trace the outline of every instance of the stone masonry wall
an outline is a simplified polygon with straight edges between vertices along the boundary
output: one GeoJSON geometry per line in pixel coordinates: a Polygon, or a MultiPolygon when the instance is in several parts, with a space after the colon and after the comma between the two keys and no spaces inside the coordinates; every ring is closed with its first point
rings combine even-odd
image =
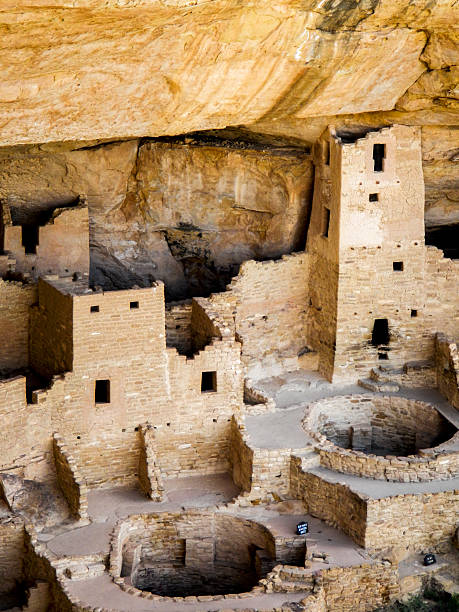
{"type": "Polygon", "coordinates": [[[10,225],[5,227],[4,249],[9,255],[14,257],[16,261],[14,271],[35,279],[42,275],[51,274],[71,275],[76,272],[87,275],[89,274],[89,222],[88,209],[86,205],[82,204],[74,207],[55,209],[48,223],[38,227],[38,243],[36,247],[36,253],[26,253],[23,243],[23,228],[18,225],[10,225]]]}
{"type": "Polygon", "coordinates": [[[286,448],[272,449],[258,448],[251,445],[250,438],[245,427],[243,417],[233,418],[232,429],[231,460],[233,480],[246,493],[249,499],[267,502],[288,497],[291,490],[291,455],[302,450],[286,448]]]}
{"type": "Polygon", "coordinates": [[[329,398],[310,403],[302,425],[319,443],[320,465],[336,471],[377,479],[405,482],[423,481],[454,478],[459,474],[459,453],[457,449],[459,434],[432,406],[423,402],[394,396],[381,396],[349,395],[329,398]]]}
{"type": "Polygon", "coordinates": [[[0,372],[6,372],[27,367],[29,363],[29,348],[28,344],[29,334],[29,308],[36,300],[37,291],[35,285],[0,280],[0,338],[2,338],[2,349],[0,353],[0,372]]]}
{"type": "Polygon", "coordinates": [[[399,552],[402,558],[425,549],[436,551],[444,551],[451,541],[457,526],[457,509],[459,501],[459,491],[455,490],[435,493],[423,493],[416,495],[400,495],[377,499],[352,491],[347,485],[328,481],[318,472],[308,471],[307,465],[302,465],[302,459],[297,457],[292,460],[292,494],[303,500],[307,512],[340,529],[351,537],[359,545],[374,553],[393,549],[399,552]]]}
{"type": "Polygon", "coordinates": [[[55,374],[71,370],[73,366],[73,305],[71,297],[62,293],[45,281],[39,280],[38,285],[38,304],[31,309],[30,322],[30,361],[32,368],[44,377],[51,377],[55,374]]]}
{"type": "Polygon", "coordinates": [[[171,303],[166,305],[165,319],[166,331],[166,343],[167,347],[174,348],[181,354],[188,354],[192,352],[192,344],[191,321],[192,306],[191,299],[183,302],[171,303]]]}
{"type": "Polygon", "coordinates": [[[285,256],[278,260],[261,262],[247,261],[241,265],[239,275],[229,284],[227,293],[213,294],[209,300],[217,306],[224,304],[232,307],[236,334],[242,345],[242,359],[247,371],[247,376],[254,379],[271,374],[276,374],[285,369],[295,369],[298,365],[298,356],[304,349],[307,344],[308,306],[309,295],[308,284],[310,269],[310,258],[305,252],[285,256]]]}
{"type": "Polygon", "coordinates": [[[0,602],[3,595],[14,589],[16,582],[20,582],[23,578],[23,564],[25,551],[24,538],[24,526],[22,520],[12,517],[5,517],[0,520],[0,602]]]}
{"type": "Polygon", "coordinates": [[[459,409],[459,355],[456,341],[448,338],[442,334],[437,334],[436,341],[436,370],[438,387],[440,391],[455,408],[459,409]]]}
{"type": "Polygon", "coordinates": [[[359,495],[353,492],[345,485],[330,483],[307,471],[303,472],[300,466],[300,462],[292,462],[292,471],[300,470],[293,481],[297,484],[298,497],[304,502],[306,512],[323,520],[347,534],[359,545],[364,547],[367,521],[367,507],[366,500],[359,495]]]}
{"type": "Polygon", "coordinates": [[[378,499],[371,499],[367,501],[367,521],[365,539],[365,547],[371,551],[375,551],[392,548],[402,550],[405,557],[411,552],[426,550],[439,552],[447,549],[457,528],[457,509],[459,505],[459,490],[434,493],[426,493],[418,495],[407,495],[378,499]]]}
{"type": "MultiPolygon", "coordinates": [[[[179,355],[175,349],[166,349],[163,287],[160,283],[151,288],[104,293],[91,291],[70,280],[39,281],[40,302],[33,315],[33,354],[36,361],[44,354],[41,373],[51,374],[62,369],[65,362],[72,361],[73,370],[53,377],[49,388],[33,392],[33,404],[26,405],[23,379],[0,384],[0,392],[5,391],[5,422],[11,421],[11,431],[17,431],[14,445],[1,446],[2,468],[37,474],[46,467],[45,457],[50,458],[52,433],[56,432],[62,437],[82,476],[90,487],[137,482],[141,444],[139,425],[148,422],[156,428],[155,450],[159,468],[165,476],[226,471],[229,467],[230,422],[232,414],[239,410],[243,401],[243,385],[240,348],[230,330],[216,321],[206,323],[212,334],[221,334],[191,358],[179,355]],[[215,372],[216,390],[201,390],[201,372],[215,372]],[[109,381],[109,397],[96,401],[96,380],[109,381]],[[24,449],[30,449],[30,458],[24,462],[24,449]],[[17,407],[14,414],[9,412],[13,401],[17,407]]],[[[202,321],[206,318],[205,308],[199,305],[202,321]]]]}
{"type": "Polygon", "coordinates": [[[4,431],[8,433],[0,443],[1,449],[1,465],[2,469],[28,479],[40,479],[52,477],[52,451],[50,414],[48,410],[26,402],[26,379],[22,376],[19,376],[0,381],[0,417],[4,431]]]}
{"type": "Polygon", "coordinates": [[[339,276],[337,332],[334,371],[334,380],[351,380],[385,360],[385,365],[400,368],[409,360],[434,360],[434,336],[437,331],[451,332],[459,313],[459,294],[451,290],[459,281],[459,263],[445,258],[442,252],[424,246],[424,193],[419,129],[411,127],[394,126],[367,135],[351,143],[332,137],[331,173],[340,176],[339,190],[332,191],[331,218],[338,217],[339,234],[336,238],[339,250],[339,276]],[[376,346],[372,342],[372,330],[376,319],[388,319],[389,341],[376,346]],[[385,147],[382,171],[374,171],[373,147],[376,143],[385,147]],[[340,160],[334,165],[334,156],[340,160]]]}
{"type": "Polygon", "coordinates": [[[72,515],[78,519],[87,519],[88,500],[87,497],[87,486],[78,470],[74,459],[69,455],[68,450],[60,436],[54,433],[53,440],[53,451],[56,470],[57,482],[68,504],[72,515]]]}
{"type": "Polygon", "coordinates": [[[138,475],[140,487],[147,497],[156,501],[161,501],[163,496],[164,487],[163,486],[161,474],[156,456],[155,431],[150,425],[144,425],[140,427],[141,441],[141,445],[139,459],[138,475]]]}

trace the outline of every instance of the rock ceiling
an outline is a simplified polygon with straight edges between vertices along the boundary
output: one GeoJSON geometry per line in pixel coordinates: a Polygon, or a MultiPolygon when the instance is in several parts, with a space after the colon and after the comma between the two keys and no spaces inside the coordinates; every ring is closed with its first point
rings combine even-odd
{"type": "Polygon", "coordinates": [[[275,2],[230,0],[24,0],[19,10],[17,0],[0,0],[1,53],[0,118],[0,145],[54,141],[106,139],[173,134],[242,124],[263,132],[293,135],[312,142],[332,117],[337,123],[354,122],[356,113],[364,123],[401,121],[426,125],[457,125],[457,33],[452,25],[458,22],[459,4],[453,0],[279,0],[275,2]]]}

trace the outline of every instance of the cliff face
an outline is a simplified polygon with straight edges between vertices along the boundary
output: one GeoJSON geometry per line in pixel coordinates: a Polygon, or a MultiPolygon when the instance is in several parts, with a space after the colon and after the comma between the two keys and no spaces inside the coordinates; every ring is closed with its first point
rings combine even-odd
{"type": "Polygon", "coordinates": [[[272,258],[304,247],[308,214],[312,195],[313,170],[310,157],[304,147],[281,147],[253,145],[247,148],[217,141],[208,143],[188,138],[189,143],[130,140],[122,143],[80,148],[61,145],[33,146],[0,149],[0,198],[24,211],[24,219],[36,211],[67,204],[84,194],[89,207],[93,281],[106,287],[121,287],[134,282],[142,285],[157,279],[165,280],[168,298],[176,299],[223,289],[244,260],[272,258]]]}
{"type": "Polygon", "coordinates": [[[167,280],[171,298],[221,288],[243,259],[279,256],[300,246],[310,203],[312,168],[306,152],[327,125],[356,130],[399,123],[422,125],[427,228],[459,223],[458,126],[457,90],[458,74],[458,5],[451,0],[290,0],[242,2],[230,0],[26,0],[19,9],[13,0],[0,0],[0,68],[0,196],[28,208],[54,206],[86,194],[91,214],[91,241],[95,278],[102,284],[118,286],[126,280],[146,283],[151,277],[167,280]],[[217,147],[146,139],[233,127],[250,139],[264,138],[263,147],[234,147],[229,135],[217,147]]]}
{"type": "MultiPolygon", "coordinates": [[[[452,26],[457,20],[458,8],[449,0],[362,0],[290,0],[242,2],[235,0],[25,0],[17,10],[14,0],[3,0],[0,7],[1,46],[0,65],[3,77],[0,93],[1,144],[154,136],[259,122],[265,131],[279,123],[308,123],[310,118],[395,110],[411,120],[448,124],[458,121],[454,113],[457,54],[457,36],[452,26]]],[[[311,138],[309,128],[302,128],[301,136],[311,138]]]]}

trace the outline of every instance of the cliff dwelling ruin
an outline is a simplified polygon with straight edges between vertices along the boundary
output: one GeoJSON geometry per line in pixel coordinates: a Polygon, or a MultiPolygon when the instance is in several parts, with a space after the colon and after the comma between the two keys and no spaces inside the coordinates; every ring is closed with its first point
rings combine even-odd
{"type": "Polygon", "coordinates": [[[20,10],[7,1],[0,9],[5,44],[0,104],[0,610],[8,612],[391,612],[414,609],[449,612],[459,609],[459,198],[457,120],[457,41],[453,2],[409,2],[402,9],[392,0],[298,3],[282,0],[269,6],[220,0],[52,0],[28,0],[20,10]]]}

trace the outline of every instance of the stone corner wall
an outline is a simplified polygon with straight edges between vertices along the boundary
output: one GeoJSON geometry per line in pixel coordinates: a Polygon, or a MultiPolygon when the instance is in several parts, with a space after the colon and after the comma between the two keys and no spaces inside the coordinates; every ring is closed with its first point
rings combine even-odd
{"type": "Polygon", "coordinates": [[[75,459],[70,455],[69,450],[61,437],[56,432],[53,436],[53,452],[56,470],[57,480],[58,484],[68,503],[72,515],[81,520],[88,520],[88,488],[83,477],[78,470],[75,459]]]}
{"type": "Polygon", "coordinates": [[[0,371],[10,371],[27,367],[29,363],[29,312],[31,305],[37,300],[37,288],[35,284],[0,280],[0,336],[2,340],[2,349],[0,353],[0,371]]]}
{"type": "Polygon", "coordinates": [[[161,473],[157,463],[155,451],[155,431],[151,425],[146,424],[139,427],[140,435],[140,447],[138,475],[140,487],[147,497],[158,502],[162,500],[164,489],[161,473]]]}
{"type": "Polygon", "coordinates": [[[185,301],[166,304],[165,316],[166,338],[166,343],[167,347],[176,349],[181,354],[188,354],[192,352],[192,332],[191,328],[192,300],[185,300],[185,301]]]}
{"type": "Polygon", "coordinates": [[[247,498],[252,501],[267,503],[291,497],[291,480],[292,476],[291,465],[292,453],[299,453],[304,449],[278,448],[258,448],[252,445],[246,429],[243,416],[237,417],[233,416],[232,423],[231,451],[230,460],[234,482],[241,488],[247,498]]]}
{"type": "Polygon", "coordinates": [[[455,408],[459,410],[459,356],[457,342],[449,338],[442,334],[437,334],[436,339],[436,361],[437,383],[439,390],[455,408]]]}

